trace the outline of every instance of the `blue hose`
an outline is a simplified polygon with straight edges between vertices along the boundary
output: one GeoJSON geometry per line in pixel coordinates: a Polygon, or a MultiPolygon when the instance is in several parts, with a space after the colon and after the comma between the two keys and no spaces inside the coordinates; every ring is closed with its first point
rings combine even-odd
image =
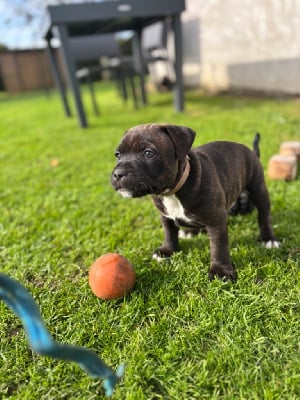
{"type": "Polygon", "coordinates": [[[41,316],[39,309],[33,298],[29,293],[20,283],[4,274],[0,274],[0,297],[8,306],[20,319],[25,330],[30,347],[38,354],[64,360],[76,362],[87,374],[93,378],[102,378],[106,396],[111,396],[117,383],[123,375],[124,371],[124,366],[122,363],[115,372],[110,368],[98,357],[96,353],[83,347],[64,344],[60,344],[53,339],[46,327],[41,316]]]}

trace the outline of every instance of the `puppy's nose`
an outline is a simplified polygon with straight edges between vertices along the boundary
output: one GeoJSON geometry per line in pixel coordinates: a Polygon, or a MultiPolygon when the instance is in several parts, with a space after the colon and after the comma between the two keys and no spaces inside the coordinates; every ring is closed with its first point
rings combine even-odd
{"type": "Polygon", "coordinates": [[[126,176],[126,172],[124,170],[120,169],[115,169],[115,171],[113,173],[113,178],[116,182],[117,181],[121,180],[122,177],[126,176]]]}

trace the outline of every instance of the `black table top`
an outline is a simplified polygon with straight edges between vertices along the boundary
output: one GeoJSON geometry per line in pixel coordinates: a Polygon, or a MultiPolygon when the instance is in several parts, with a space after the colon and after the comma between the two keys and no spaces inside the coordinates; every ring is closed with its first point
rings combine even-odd
{"type": "Polygon", "coordinates": [[[92,3],[81,3],[57,5],[47,7],[47,18],[44,27],[44,32],[43,36],[47,39],[51,39],[52,35],[52,27],[59,24],[67,25],[70,36],[79,36],[100,33],[116,32],[127,30],[139,30],[165,17],[181,12],[185,10],[185,0],[149,0],[145,1],[141,0],[105,0],[107,1],[92,3]]]}

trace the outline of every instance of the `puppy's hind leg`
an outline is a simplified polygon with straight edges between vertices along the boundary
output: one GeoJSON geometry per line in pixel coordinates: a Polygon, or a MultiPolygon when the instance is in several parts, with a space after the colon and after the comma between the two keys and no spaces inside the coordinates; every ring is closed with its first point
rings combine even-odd
{"type": "Polygon", "coordinates": [[[281,243],[277,240],[274,234],[271,220],[270,207],[271,209],[270,203],[269,194],[265,183],[263,175],[258,182],[257,180],[253,190],[251,190],[251,200],[257,209],[258,211],[258,221],[260,232],[260,238],[264,247],[267,248],[276,248],[280,247],[281,243]]]}
{"type": "MultiPolygon", "coordinates": [[[[233,215],[234,216],[239,214],[243,215],[252,212],[254,208],[255,208],[253,204],[250,200],[250,195],[248,191],[244,190],[239,196],[235,203],[230,207],[229,211],[229,215],[233,215]]],[[[260,150],[259,146],[260,138],[260,134],[256,133],[253,143],[253,151],[254,153],[259,160],[260,157],[260,150]]]]}

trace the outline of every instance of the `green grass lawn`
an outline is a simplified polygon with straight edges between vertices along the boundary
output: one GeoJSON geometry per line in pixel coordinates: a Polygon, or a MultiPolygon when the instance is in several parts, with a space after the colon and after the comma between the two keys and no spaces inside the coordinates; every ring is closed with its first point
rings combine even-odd
{"type": "MultiPolygon", "coordinates": [[[[209,263],[208,239],[204,236],[182,243],[182,251],[174,256],[170,263],[158,264],[151,259],[152,251],[160,245],[162,238],[159,215],[150,198],[124,199],[110,187],[110,173],[115,163],[114,151],[125,129],[141,123],[162,122],[189,126],[197,132],[195,145],[218,139],[238,141],[250,146],[257,130],[261,133],[261,159],[266,172],[269,158],[277,152],[282,141],[300,139],[300,100],[280,100],[229,97],[209,97],[195,91],[186,93],[186,111],[180,114],[174,113],[171,93],[151,94],[149,106],[135,110],[130,102],[124,106],[111,85],[101,84],[96,87],[102,116],[94,117],[87,94],[85,98],[90,125],[89,129],[79,130],[76,118],[64,118],[58,94],[36,94],[0,99],[0,249],[1,271],[19,280],[32,294],[38,303],[51,334],[60,342],[85,346],[94,350],[114,369],[123,361],[127,371],[112,397],[117,400],[269,399],[300,399],[300,393],[300,274],[300,179],[288,183],[267,180],[272,202],[272,212],[275,232],[284,245],[278,250],[264,250],[257,240],[258,230],[255,214],[229,219],[229,228],[232,259],[237,267],[238,281],[235,285],[208,281],[207,275],[209,263]],[[88,269],[95,259],[108,252],[119,252],[133,263],[137,277],[135,290],[123,299],[112,301],[102,301],[93,295],[88,284],[88,269]],[[52,166],[52,160],[57,160],[58,166],[52,166]]],[[[88,400],[105,398],[101,381],[90,379],[77,365],[38,356],[29,349],[20,321],[0,301],[0,399],[73,399],[88,400]]]]}

